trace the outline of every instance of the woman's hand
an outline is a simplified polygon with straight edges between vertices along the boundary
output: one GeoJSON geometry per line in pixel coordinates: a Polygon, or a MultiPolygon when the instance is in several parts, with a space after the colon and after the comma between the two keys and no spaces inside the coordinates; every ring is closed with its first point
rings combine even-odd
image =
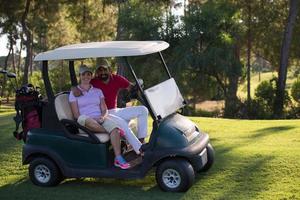
{"type": "Polygon", "coordinates": [[[104,116],[100,116],[98,120],[99,123],[102,124],[104,122],[105,118],[104,116]]]}

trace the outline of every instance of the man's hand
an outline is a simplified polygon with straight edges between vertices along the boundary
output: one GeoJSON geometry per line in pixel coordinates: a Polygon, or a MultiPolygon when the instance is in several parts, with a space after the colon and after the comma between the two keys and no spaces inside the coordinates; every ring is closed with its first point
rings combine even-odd
{"type": "Polygon", "coordinates": [[[72,92],[75,97],[78,97],[83,95],[80,89],[74,86],[72,86],[71,89],[72,92]]]}

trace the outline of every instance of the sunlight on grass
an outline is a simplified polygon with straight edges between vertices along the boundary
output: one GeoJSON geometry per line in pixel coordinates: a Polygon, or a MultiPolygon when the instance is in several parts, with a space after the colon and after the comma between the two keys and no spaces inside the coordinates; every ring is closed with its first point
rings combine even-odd
{"type": "Polygon", "coordinates": [[[13,106],[11,106],[1,105],[0,110],[0,116],[5,116],[6,115],[15,113],[15,110],[13,106]]]}
{"type": "Polygon", "coordinates": [[[210,134],[211,141],[216,151],[216,158],[214,166],[208,172],[197,174],[194,185],[185,193],[167,193],[160,190],[156,184],[154,170],[150,171],[144,179],[130,180],[96,178],[74,179],[67,179],[58,186],[50,188],[43,188],[35,186],[28,180],[27,167],[21,165],[21,153],[22,143],[15,140],[12,135],[13,128],[12,115],[0,116],[0,199],[123,199],[209,199],[300,199],[300,193],[300,124],[300,120],[236,120],[190,117],[193,121],[199,125],[200,129],[210,134]]]}

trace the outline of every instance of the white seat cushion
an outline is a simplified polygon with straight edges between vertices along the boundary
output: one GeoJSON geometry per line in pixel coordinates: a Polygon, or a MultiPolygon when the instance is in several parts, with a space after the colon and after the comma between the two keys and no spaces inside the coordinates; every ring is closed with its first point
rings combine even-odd
{"type": "MultiPolygon", "coordinates": [[[[97,138],[98,138],[101,143],[104,143],[109,141],[110,139],[108,132],[107,134],[105,133],[94,133],[97,138]]],[[[77,135],[84,136],[88,137],[88,134],[84,133],[80,133],[77,135]]]]}
{"type": "MultiPolygon", "coordinates": [[[[70,95],[66,93],[65,93],[58,95],[55,99],[55,107],[57,115],[59,120],[65,119],[74,120],[74,119],[69,101],[68,96],[70,95]]],[[[110,138],[108,134],[104,133],[94,133],[97,138],[98,138],[100,142],[104,143],[109,141],[110,138]]],[[[83,130],[79,129],[79,135],[88,137],[88,133],[87,135],[83,130]]]]}

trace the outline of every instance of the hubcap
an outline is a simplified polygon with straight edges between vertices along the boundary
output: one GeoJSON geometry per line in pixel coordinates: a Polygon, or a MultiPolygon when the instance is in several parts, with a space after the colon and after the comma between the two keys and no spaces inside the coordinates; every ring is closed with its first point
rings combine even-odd
{"type": "Polygon", "coordinates": [[[34,171],[34,175],[37,180],[42,183],[46,183],[50,180],[51,176],[50,170],[49,169],[46,165],[41,164],[37,166],[36,166],[34,171]]]}
{"type": "Polygon", "coordinates": [[[162,177],[163,181],[166,186],[170,188],[175,188],[179,186],[181,182],[181,178],[179,173],[176,170],[172,169],[167,169],[163,172],[162,177]]]}

